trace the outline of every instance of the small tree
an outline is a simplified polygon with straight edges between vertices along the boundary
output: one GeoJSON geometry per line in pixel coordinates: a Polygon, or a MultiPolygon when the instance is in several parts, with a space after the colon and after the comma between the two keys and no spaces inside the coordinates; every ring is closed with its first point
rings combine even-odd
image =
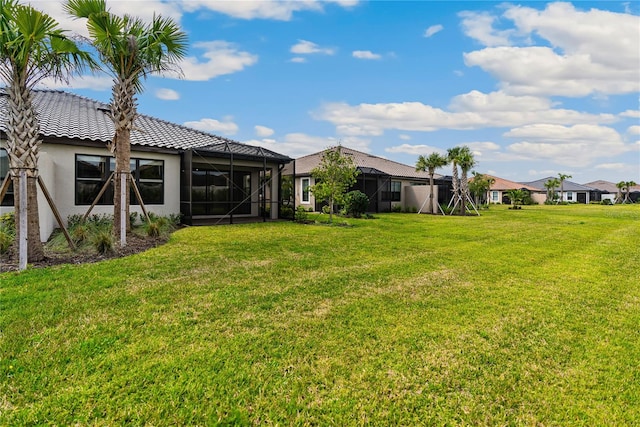
{"type": "Polygon", "coordinates": [[[564,201],[564,191],[563,187],[565,179],[572,178],[572,176],[571,175],[559,173],[559,178],[558,178],[560,186],[560,196],[559,203],[565,202],[564,201]]]}
{"type": "Polygon", "coordinates": [[[478,205],[487,194],[490,191],[491,185],[495,183],[495,179],[493,177],[486,175],[473,171],[473,179],[469,183],[469,190],[474,197],[475,203],[478,205]]]}
{"type": "Polygon", "coordinates": [[[332,217],[335,204],[342,204],[347,189],[356,182],[356,178],[359,172],[351,157],[343,155],[341,145],[334,148],[326,150],[323,155],[320,165],[312,170],[311,174],[316,183],[310,189],[316,198],[327,202],[329,206],[329,223],[332,223],[332,217]]]}
{"type": "Polygon", "coordinates": [[[520,207],[524,202],[524,201],[527,196],[526,190],[520,189],[513,189],[508,191],[507,192],[508,196],[511,202],[512,207],[509,209],[521,209],[520,207]]]}
{"type": "Polygon", "coordinates": [[[560,182],[558,178],[553,178],[546,181],[544,185],[547,190],[547,197],[546,204],[550,204],[554,202],[556,198],[556,195],[555,190],[560,184],[560,182]]]}

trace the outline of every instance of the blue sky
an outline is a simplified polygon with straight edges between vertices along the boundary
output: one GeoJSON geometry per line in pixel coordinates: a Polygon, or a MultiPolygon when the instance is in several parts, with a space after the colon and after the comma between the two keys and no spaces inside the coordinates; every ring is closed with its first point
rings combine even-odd
{"type": "MultiPolygon", "coordinates": [[[[145,92],[139,96],[139,112],[296,157],[338,144],[411,165],[420,156],[459,145],[468,145],[476,155],[478,171],[517,181],[530,181],[560,173],[571,174],[573,182],[640,180],[640,4],[636,2],[607,2],[371,1],[346,0],[326,1],[214,1],[106,0],[112,11],[149,18],[154,12],[174,18],[189,35],[189,56],[182,64],[183,78],[151,77],[145,82],[145,92]]],[[[108,103],[111,79],[103,74],[74,79],[66,89],[108,103]]],[[[70,20],[61,13],[58,1],[30,1],[35,6],[51,14],[65,27],[83,34],[83,22],[70,20]]],[[[60,83],[46,82],[46,87],[61,88],[60,83]]]]}

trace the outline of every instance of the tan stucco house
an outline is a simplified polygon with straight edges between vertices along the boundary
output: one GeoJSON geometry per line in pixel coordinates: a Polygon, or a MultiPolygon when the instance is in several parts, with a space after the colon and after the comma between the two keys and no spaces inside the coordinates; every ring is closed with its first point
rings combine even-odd
{"type": "MultiPolygon", "coordinates": [[[[278,218],[281,171],[290,158],[272,151],[248,145],[142,114],[135,121],[135,129],[131,135],[131,169],[147,209],[159,215],[181,214],[184,223],[191,224],[223,220],[231,223],[236,218],[278,218]]],[[[114,159],[105,144],[113,138],[114,131],[107,104],[66,92],[45,90],[34,92],[34,99],[40,123],[42,142],[39,158],[39,171],[63,218],[76,214],[84,214],[114,170],[114,159]]],[[[6,111],[7,95],[0,89],[0,180],[4,180],[8,170],[8,159],[6,149],[6,111]]],[[[44,197],[40,194],[38,199],[42,239],[46,240],[57,225],[54,217],[44,197]]],[[[110,185],[92,212],[111,214],[113,210],[113,191],[110,185]]],[[[13,210],[13,196],[10,190],[0,206],[0,214],[13,210]]],[[[137,200],[131,196],[131,212],[141,212],[137,200]]]]}
{"type": "MultiPolygon", "coordinates": [[[[416,171],[414,167],[342,146],[341,150],[343,154],[352,158],[359,171],[356,183],[349,190],[358,190],[366,194],[369,198],[369,212],[387,212],[397,207],[403,210],[418,210],[424,203],[429,193],[429,173],[416,171]]],[[[322,206],[322,201],[316,200],[310,189],[315,183],[311,173],[313,169],[320,165],[323,154],[328,150],[336,148],[332,147],[322,151],[298,158],[285,167],[284,174],[294,177],[295,206],[301,206],[307,209],[319,211],[322,206]]],[[[438,195],[437,200],[446,204],[450,198],[451,179],[435,173],[434,178],[435,185],[434,194],[438,195]]]]}

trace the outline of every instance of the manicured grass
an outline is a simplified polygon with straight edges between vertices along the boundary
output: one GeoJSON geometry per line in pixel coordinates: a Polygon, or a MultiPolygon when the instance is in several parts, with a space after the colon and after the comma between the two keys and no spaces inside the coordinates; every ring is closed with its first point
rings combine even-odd
{"type": "Polygon", "coordinates": [[[134,256],[91,265],[58,267],[0,274],[0,425],[48,424],[61,425],[210,425],[215,424],[328,425],[633,425],[640,417],[640,206],[534,206],[515,211],[496,206],[479,217],[449,217],[386,213],[372,220],[349,220],[352,228],[276,223],[190,228],[175,232],[168,245],[134,256]]]}

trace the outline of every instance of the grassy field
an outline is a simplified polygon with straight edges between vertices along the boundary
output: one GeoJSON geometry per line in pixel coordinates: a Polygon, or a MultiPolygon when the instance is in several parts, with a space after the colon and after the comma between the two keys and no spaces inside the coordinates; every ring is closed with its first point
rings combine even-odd
{"type": "Polygon", "coordinates": [[[352,227],[275,223],[189,228],[176,232],[168,244],[139,255],[90,265],[58,267],[0,274],[0,425],[246,425],[637,425],[640,415],[640,206],[533,206],[515,212],[496,206],[479,217],[448,217],[390,213],[367,220],[348,220],[352,227]]]}

